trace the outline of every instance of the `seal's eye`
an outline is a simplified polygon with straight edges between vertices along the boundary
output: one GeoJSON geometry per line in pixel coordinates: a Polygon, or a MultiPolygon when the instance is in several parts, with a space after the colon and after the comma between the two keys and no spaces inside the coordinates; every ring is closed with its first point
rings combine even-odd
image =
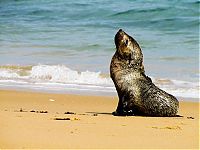
{"type": "Polygon", "coordinates": [[[128,40],[127,41],[126,39],[125,44],[128,45],[128,40]]]}

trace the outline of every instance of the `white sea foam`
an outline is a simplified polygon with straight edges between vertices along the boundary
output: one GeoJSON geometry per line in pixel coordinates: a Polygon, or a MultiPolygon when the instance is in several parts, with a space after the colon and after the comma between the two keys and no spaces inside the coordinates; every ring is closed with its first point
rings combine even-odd
{"type": "MultiPolygon", "coordinates": [[[[96,72],[86,71],[80,72],[71,69],[63,65],[37,65],[27,69],[21,68],[19,67],[12,69],[12,67],[4,67],[0,68],[0,87],[6,87],[11,88],[9,87],[15,88],[14,87],[27,89],[38,90],[61,92],[84,93],[91,93],[109,95],[116,95],[116,91],[113,83],[109,76],[105,77],[102,76],[101,72],[96,72]]],[[[199,98],[199,83],[184,81],[164,79],[156,79],[152,77],[154,83],[159,87],[169,93],[179,97],[194,98],[199,98]]]]}
{"type": "Polygon", "coordinates": [[[12,70],[1,69],[0,72],[0,79],[9,79],[20,78],[20,77],[17,73],[12,71],[12,70]]]}
{"type": "Polygon", "coordinates": [[[41,81],[48,81],[58,83],[68,83],[82,84],[107,85],[111,85],[111,80],[108,78],[103,78],[100,76],[100,72],[93,72],[87,71],[83,72],[79,72],[66,67],[67,66],[54,65],[56,66],[43,65],[33,66],[32,68],[30,76],[33,80],[34,79],[41,81]]]}

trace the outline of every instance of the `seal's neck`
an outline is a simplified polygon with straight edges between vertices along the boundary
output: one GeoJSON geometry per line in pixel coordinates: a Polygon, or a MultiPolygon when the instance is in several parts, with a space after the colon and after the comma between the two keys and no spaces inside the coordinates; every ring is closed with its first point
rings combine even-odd
{"type": "Polygon", "coordinates": [[[116,52],[115,55],[118,60],[118,62],[122,62],[121,63],[122,68],[120,69],[126,69],[133,72],[136,72],[144,74],[145,73],[144,69],[142,57],[140,60],[134,61],[136,60],[129,58],[131,59],[125,59],[120,56],[122,55],[118,55],[120,54],[116,52]]]}

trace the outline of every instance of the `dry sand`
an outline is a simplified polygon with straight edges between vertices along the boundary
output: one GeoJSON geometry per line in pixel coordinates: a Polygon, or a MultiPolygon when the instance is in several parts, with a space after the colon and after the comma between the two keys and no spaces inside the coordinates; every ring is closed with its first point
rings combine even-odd
{"type": "Polygon", "coordinates": [[[182,148],[199,149],[199,102],[180,102],[180,107],[179,114],[184,117],[144,117],[138,116],[120,117],[112,116],[111,112],[115,110],[117,103],[117,97],[78,96],[77,95],[57,94],[35,93],[0,90],[0,148],[154,148],[175,148],[173,149],[182,148]]]}

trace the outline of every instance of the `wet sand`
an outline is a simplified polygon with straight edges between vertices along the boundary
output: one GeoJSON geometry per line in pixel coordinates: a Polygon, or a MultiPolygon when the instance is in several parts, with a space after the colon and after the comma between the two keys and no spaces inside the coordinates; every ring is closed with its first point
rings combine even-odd
{"type": "Polygon", "coordinates": [[[180,115],[184,117],[148,117],[136,116],[120,117],[112,116],[111,112],[114,111],[117,105],[117,97],[89,96],[62,94],[55,94],[43,93],[0,90],[0,148],[83,148],[151,148],[153,149],[158,148],[175,148],[173,149],[182,148],[199,149],[199,102],[180,102],[179,116],[180,115]]]}

